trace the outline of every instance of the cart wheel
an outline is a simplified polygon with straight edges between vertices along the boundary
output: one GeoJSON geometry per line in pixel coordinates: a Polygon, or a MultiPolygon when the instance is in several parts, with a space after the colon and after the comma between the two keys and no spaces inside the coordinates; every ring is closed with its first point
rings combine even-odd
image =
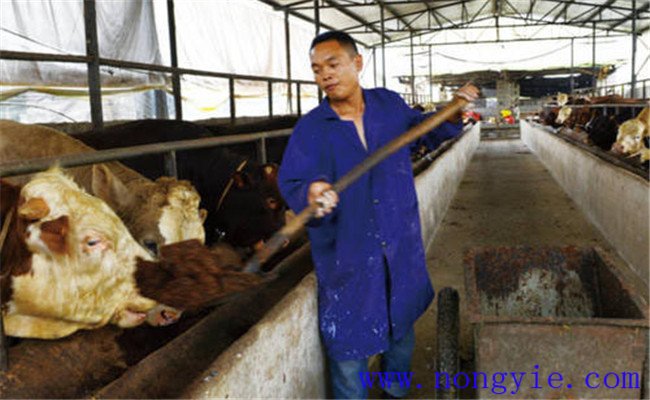
{"type": "Polygon", "coordinates": [[[438,394],[437,398],[444,399],[458,399],[458,391],[454,386],[453,379],[459,371],[459,354],[458,350],[459,334],[459,294],[454,288],[446,287],[439,292],[438,297],[437,336],[437,371],[439,374],[439,382],[436,382],[438,394]],[[449,378],[449,382],[445,381],[449,378]]]}

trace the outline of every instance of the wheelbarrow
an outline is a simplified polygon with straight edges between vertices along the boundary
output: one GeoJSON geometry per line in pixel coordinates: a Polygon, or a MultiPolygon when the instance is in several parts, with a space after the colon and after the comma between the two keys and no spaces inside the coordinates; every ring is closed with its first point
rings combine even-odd
{"type": "Polygon", "coordinates": [[[626,284],[615,266],[599,248],[563,247],[521,247],[474,248],[465,253],[464,269],[468,308],[468,319],[474,335],[474,372],[463,372],[458,369],[458,294],[451,287],[441,290],[438,301],[438,349],[436,378],[439,398],[456,398],[463,389],[474,390],[475,398],[571,398],[648,398],[648,307],[639,294],[626,284]]]}

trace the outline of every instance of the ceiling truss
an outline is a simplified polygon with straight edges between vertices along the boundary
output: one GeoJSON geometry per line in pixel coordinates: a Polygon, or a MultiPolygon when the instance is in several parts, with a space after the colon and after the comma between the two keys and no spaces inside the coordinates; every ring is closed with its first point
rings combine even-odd
{"type": "Polygon", "coordinates": [[[380,45],[382,41],[388,43],[400,41],[446,30],[475,29],[487,29],[491,26],[475,26],[479,22],[492,20],[499,42],[499,29],[511,27],[530,26],[539,27],[555,25],[591,28],[598,32],[598,36],[614,34],[631,34],[634,28],[639,36],[650,29],[650,0],[636,0],[636,9],[632,9],[633,2],[610,0],[595,1],[581,0],[449,0],[438,1],[378,0],[258,0],[279,9],[283,10],[295,17],[314,22],[315,8],[333,15],[332,11],[346,17],[347,24],[338,27],[333,23],[324,23],[321,15],[321,26],[327,29],[337,29],[346,31],[355,36],[363,35],[363,39],[355,38],[363,45],[370,48],[380,45]],[[523,25],[515,25],[504,20],[507,16],[508,20],[521,21],[523,25]],[[384,31],[382,27],[381,14],[384,15],[384,31]],[[374,34],[374,39],[368,39],[368,34],[374,34]],[[636,16],[635,25],[630,21],[636,16]]]}

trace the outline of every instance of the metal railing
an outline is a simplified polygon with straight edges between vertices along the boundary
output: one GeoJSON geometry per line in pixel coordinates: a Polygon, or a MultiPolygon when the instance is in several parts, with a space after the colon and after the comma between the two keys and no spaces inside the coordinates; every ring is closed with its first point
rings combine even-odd
{"type": "Polygon", "coordinates": [[[613,95],[621,95],[622,97],[647,99],[650,94],[648,86],[650,86],[650,79],[644,79],[636,82],[634,91],[631,90],[631,82],[623,83],[624,84],[608,85],[604,86],[575,89],[572,94],[586,95],[594,97],[596,96],[613,95]]]}
{"type": "Polygon", "coordinates": [[[259,144],[269,138],[283,137],[291,135],[292,129],[281,129],[266,132],[205,138],[134,146],[68,155],[36,158],[6,163],[0,163],[0,177],[5,177],[32,173],[48,169],[53,165],[58,165],[62,167],[72,167],[122,159],[133,158],[144,155],[151,154],[167,153],[172,161],[166,161],[166,175],[177,177],[176,171],[168,171],[175,166],[175,152],[178,151],[250,142],[257,140],[259,144]]]}
{"type": "Polygon", "coordinates": [[[412,106],[418,104],[422,105],[427,104],[434,103],[432,96],[423,94],[413,94],[409,92],[397,92],[408,104],[412,106]]]}

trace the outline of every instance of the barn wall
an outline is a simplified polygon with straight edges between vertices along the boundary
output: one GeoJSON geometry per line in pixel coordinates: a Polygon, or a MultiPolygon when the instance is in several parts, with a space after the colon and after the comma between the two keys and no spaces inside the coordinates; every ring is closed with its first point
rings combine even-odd
{"type": "Polygon", "coordinates": [[[480,138],[480,124],[475,124],[451,149],[437,158],[429,168],[418,175],[415,179],[421,219],[423,240],[425,247],[430,244],[457,190],[466,168],[479,144],[480,138]]]}
{"type": "Polygon", "coordinates": [[[649,185],[646,180],[578,148],[551,134],[523,120],[521,126],[521,139],[537,156],[568,195],[631,267],[636,275],[647,285],[649,269],[649,185]]]}
{"type": "MultiPolygon", "coordinates": [[[[223,353],[217,359],[188,389],[181,397],[194,398],[326,398],[325,359],[319,336],[317,318],[316,279],[312,272],[264,317],[261,321],[223,353]]],[[[444,153],[427,169],[415,178],[423,229],[423,240],[426,245],[431,241],[456,191],[466,167],[479,143],[480,128],[475,126],[449,150],[444,153]]]]}

